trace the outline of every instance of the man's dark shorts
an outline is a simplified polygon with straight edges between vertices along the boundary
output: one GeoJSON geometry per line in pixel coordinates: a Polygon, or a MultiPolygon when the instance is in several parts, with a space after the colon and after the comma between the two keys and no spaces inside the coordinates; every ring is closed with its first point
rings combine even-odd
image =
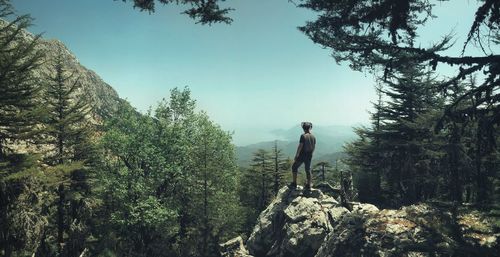
{"type": "Polygon", "coordinates": [[[311,168],[312,152],[310,153],[301,153],[297,159],[298,160],[295,160],[292,166],[292,172],[298,172],[298,168],[302,165],[303,162],[305,164],[305,168],[306,172],[309,172],[311,168]]]}

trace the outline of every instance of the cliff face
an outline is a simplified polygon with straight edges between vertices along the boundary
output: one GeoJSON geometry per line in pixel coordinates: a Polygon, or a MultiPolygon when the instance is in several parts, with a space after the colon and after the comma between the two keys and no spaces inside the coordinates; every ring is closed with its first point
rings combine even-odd
{"type": "Polygon", "coordinates": [[[500,232],[494,220],[475,210],[467,208],[458,208],[451,212],[447,209],[426,204],[414,205],[397,210],[381,210],[370,204],[353,203],[351,211],[341,206],[333,196],[326,195],[316,188],[306,193],[300,187],[294,190],[283,187],[267,209],[262,212],[251,235],[244,245],[242,238],[237,238],[221,245],[222,255],[227,257],[246,256],[306,257],[363,256],[499,256],[500,232]]]}
{"type": "MultiPolygon", "coordinates": [[[[62,42],[55,40],[46,40],[42,38],[38,40],[37,48],[44,54],[39,66],[32,72],[38,84],[47,83],[47,78],[56,76],[55,66],[54,68],[56,57],[61,56],[63,61],[64,68],[67,73],[66,75],[73,74],[72,81],[77,80],[81,86],[78,92],[76,92],[76,97],[85,97],[92,110],[87,117],[91,123],[98,125],[102,124],[104,119],[112,115],[117,109],[119,105],[123,101],[112,87],[106,83],[94,72],[84,67],[62,42]]],[[[19,140],[14,142],[6,141],[8,148],[18,153],[47,151],[46,147],[40,144],[36,146],[24,141],[19,140]]],[[[20,32],[19,36],[16,40],[30,42],[34,40],[36,36],[24,30],[20,32]]],[[[0,27],[4,27],[9,24],[7,21],[0,19],[0,27]]],[[[44,105],[44,99],[41,92],[38,97],[41,105],[44,105]]]]}
{"type": "MultiPolygon", "coordinates": [[[[35,76],[39,77],[41,82],[39,83],[43,83],[43,78],[55,74],[54,65],[54,61],[57,56],[61,55],[64,61],[65,69],[70,73],[74,73],[74,78],[77,78],[81,85],[82,94],[89,99],[89,103],[93,110],[93,119],[97,121],[113,113],[117,108],[121,100],[116,92],[111,86],[106,83],[94,72],[81,65],[77,59],[68,49],[63,43],[57,40],[46,40],[42,38],[39,40],[38,49],[42,51],[45,56],[41,64],[34,72],[35,76]]],[[[36,37],[29,32],[25,31],[21,31],[22,40],[31,41],[36,37]]],[[[6,26],[8,23],[4,20],[0,19],[0,27],[6,26]]]]}
{"type": "MultiPolygon", "coordinates": [[[[64,63],[69,73],[73,72],[75,77],[78,78],[81,85],[82,94],[86,96],[89,100],[89,104],[93,107],[93,118],[97,119],[101,119],[112,114],[117,109],[118,105],[121,100],[115,90],[101,79],[94,71],[88,69],[79,63],[77,59],[68,49],[63,43],[57,40],[42,40],[40,41],[39,48],[46,54],[44,64],[39,67],[38,74],[41,76],[49,74],[54,74],[53,61],[60,53],[63,57],[64,63]]],[[[33,37],[32,35],[27,33],[27,37],[33,37]]]]}

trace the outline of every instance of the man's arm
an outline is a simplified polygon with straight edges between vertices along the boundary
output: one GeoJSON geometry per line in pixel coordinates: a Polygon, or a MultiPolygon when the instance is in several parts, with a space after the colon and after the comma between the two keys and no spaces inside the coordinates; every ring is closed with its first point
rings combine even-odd
{"type": "Polygon", "coordinates": [[[303,134],[300,137],[299,141],[299,145],[298,145],[296,154],[294,159],[296,162],[302,150],[305,140],[305,138],[303,134]]]}
{"type": "Polygon", "coordinates": [[[303,143],[299,143],[298,148],[297,146],[297,151],[295,156],[295,160],[297,160],[303,147],[303,143]]]}

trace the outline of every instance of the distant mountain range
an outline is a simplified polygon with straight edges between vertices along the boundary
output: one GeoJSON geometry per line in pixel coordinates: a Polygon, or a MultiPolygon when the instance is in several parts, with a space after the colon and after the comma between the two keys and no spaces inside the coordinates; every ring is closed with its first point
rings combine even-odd
{"type": "MultiPolygon", "coordinates": [[[[314,126],[312,132],[317,137],[317,143],[313,162],[326,161],[330,162],[334,164],[335,160],[344,156],[343,149],[344,144],[354,139],[356,136],[351,126],[314,126]]],[[[277,141],[279,149],[282,149],[284,155],[291,158],[295,155],[300,135],[303,131],[299,126],[291,128],[270,131],[278,138],[283,139],[277,141]]],[[[251,163],[253,153],[259,149],[263,149],[271,151],[274,146],[274,141],[267,141],[243,146],[236,146],[236,152],[238,160],[238,165],[245,167],[251,163]]]]}

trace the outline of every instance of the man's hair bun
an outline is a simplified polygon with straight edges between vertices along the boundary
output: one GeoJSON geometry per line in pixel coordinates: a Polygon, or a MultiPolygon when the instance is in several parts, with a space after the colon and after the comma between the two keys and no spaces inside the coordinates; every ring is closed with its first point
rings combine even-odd
{"type": "Polygon", "coordinates": [[[313,126],[311,122],[302,122],[301,125],[302,128],[305,129],[311,129],[313,126]]]}

